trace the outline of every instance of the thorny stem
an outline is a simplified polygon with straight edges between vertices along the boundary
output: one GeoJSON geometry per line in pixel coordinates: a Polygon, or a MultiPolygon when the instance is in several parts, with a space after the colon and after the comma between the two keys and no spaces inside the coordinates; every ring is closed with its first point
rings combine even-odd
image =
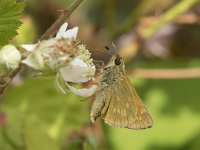
{"type": "Polygon", "coordinates": [[[64,22],[69,18],[72,13],[80,4],[83,0],[75,0],[70,7],[69,10],[66,11],[65,9],[62,13],[62,14],[54,23],[41,37],[40,40],[43,40],[47,38],[56,33],[56,32],[63,23],[64,22]]]}
{"type": "Polygon", "coordinates": [[[0,76],[1,80],[0,78],[0,100],[1,98],[1,97],[6,88],[10,82],[21,69],[21,64],[18,68],[13,71],[9,73],[5,74],[5,76],[3,75],[0,76]]]}
{"type": "MultiPolygon", "coordinates": [[[[55,34],[55,33],[62,24],[69,18],[72,13],[80,4],[83,0],[75,0],[70,7],[68,11],[63,11],[63,13],[55,22],[41,37],[40,40],[43,40],[54,34],[55,34]]],[[[7,74],[6,75],[7,80],[8,78],[8,82],[5,81],[5,82],[1,79],[2,81],[0,82],[0,100],[6,88],[15,76],[22,68],[21,64],[18,68],[7,74]],[[3,82],[5,83],[1,83],[2,82],[3,82]]],[[[1,78],[4,78],[1,75],[0,76],[1,78]]]]}

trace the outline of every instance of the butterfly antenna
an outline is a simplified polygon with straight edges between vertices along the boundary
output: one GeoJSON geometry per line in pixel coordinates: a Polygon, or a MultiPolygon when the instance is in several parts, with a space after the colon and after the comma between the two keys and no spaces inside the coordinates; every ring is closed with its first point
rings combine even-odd
{"type": "Polygon", "coordinates": [[[113,44],[114,49],[118,56],[118,53],[114,42],[112,42],[112,46],[113,44]]]}
{"type": "MultiPolygon", "coordinates": [[[[114,42],[112,42],[112,47],[113,45],[114,51],[117,53],[115,53],[112,51],[111,52],[113,55],[118,56],[118,53],[114,42]]],[[[105,46],[105,47],[107,50],[111,50],[108,46],[105,46]]]]}
{"type": "Polygon", "coordinates": [[[111,49],[107,46],[105,46],[106,51],[107,50],[109,50],[111,49]]]}
{"type": "MultiPolygon", "coordinates": [[[[112,55],[99,51],[92,51],[95,52],[100,53],[106,55],[112,56],[112,55]]],[[[106,50],[108,48],[109,49],[107,46],[106,50]]]]}
{"type": "Polygon", "coordinates": [[[74,46],[74,47],[78,45],[79,43],[80,45],[80,41],[77,41],[74,46]]]}
{"type": "MultiPolygon", "coordinates": [[[[105,46],[105,49],[110,51],[114,56],[115,54],[116,53],[112,53],[114,52],[107,46],[105,46]]],[[[112,56],[111,54],[110,56],[112,56]]]]}
{"type": "Polygon", "coordinates": [[[116,47],[113,41],[112,43],[113,46],[116,50],[116,47]]]}

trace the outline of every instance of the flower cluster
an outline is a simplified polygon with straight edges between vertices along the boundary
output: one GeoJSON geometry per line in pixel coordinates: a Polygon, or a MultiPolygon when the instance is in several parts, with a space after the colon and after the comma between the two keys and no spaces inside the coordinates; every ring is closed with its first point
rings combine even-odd
{"type": "MultiPolygon", "coordinates": [[[[86,46],[77,41],[76,38],[78,30],[78,26],[71,29],[67,30],[68,23],[64,23],[60,28],[56,36],[56,37],[41,41],[35,44],[27,44],[22,46],[27,52],[27,57],[21,62],[34,69],[46,75],[56,75],[56,82],[60,90],[65,93],[68,89],[77,94],[81,96],[89,97],[94,93],[96,89],[96,84],[89,88],[77,89],[70,85],[69,83],[82,83],[86,82],[90,80],[94,77],[95,71],[95,67],[91,58],[90,52],[86,48],[86,46]]],[[[20,57],[18,60],[22,58],[20,57]]],[[[9,66],[13,67],[12,65],[9,66]]],[[[12,51],[15,52],[17,51],[12,51]]]]}

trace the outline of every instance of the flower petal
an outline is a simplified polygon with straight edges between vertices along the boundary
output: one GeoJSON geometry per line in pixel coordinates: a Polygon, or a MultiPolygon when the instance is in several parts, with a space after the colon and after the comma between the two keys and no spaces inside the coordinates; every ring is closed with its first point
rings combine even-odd
{"type": "Polygon", "coordinates": [[[35,49],[37,45],[37,43],[35,44],[22,44],[21,47],[30,52],[34,50],[32,49],[35,49]]]}
{"type": "Polygon", "coordinates": [[[30,67],[33,67],[34,69],[41,70],[44,68],[44,64],[45,65],[40,51],[34,51],[34,53],[32,53],[24,60],[21,62],[23,63],[30,67]]]}
{"type": "Polygon", "coordinates": [[[87,75],[88,71],[88,67],[86,63],[82,60],[78,58],[76,58],[72,60],[68,66],[59,69],[61,75],[65,81],[69,82],[78,83],[86,82],[91,79],[87,75]]]}
{"type": "Polygon", "coordinates": [[[56,38],[60,38],[63,37],[63,36],[65,33],[68,26],[68,23],[67,22],[63,24],[60,28],[56,36],[56,38]]]}
{"type": "Polygon", "coordinates": [[[69,38],[75,40],[77,36],[78,31],[78,27],[74,27],[74,28],[67,30],[63,35],[64,38],[69,38]]]}
{"type": "Polygon", "coordinates": [[[61,37],[66,38],[67,38],[75,40],[78,32],[78,27],[75,27],[71,29],[67,30],[68,24],[67,22],[63,24],[60,28],[56,36],[56,38],[63,38],[61,37]]]}
{"type": "Polygon", "coordinates": [[[92,96],[95,92],[97,88],[97,85],[93,85],[89,88],[87,88],[77,89],[72,86],[71,86],[66,82],[67,87],[74,93],[80,96],[84,97],[88,97],[92,96]]]}

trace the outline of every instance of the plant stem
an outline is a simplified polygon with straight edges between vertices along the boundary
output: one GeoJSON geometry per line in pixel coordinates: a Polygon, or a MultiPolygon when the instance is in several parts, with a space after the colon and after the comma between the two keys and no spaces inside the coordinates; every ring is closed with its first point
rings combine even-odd
{"type": "Polygon", "coordinates": [[[128,76],[132,76],[141,78],[154,79],[176,79],[193,78],[200,78],[200,68],[185,68],[169,69],[145,69],[140,68],[136,69],[132,72],[130,72],[129,71],[128,76]]]}
{"type": "Polygon", "coordinates": [[[182,13],[186,11],[190,8],[195,4],[200,1],[200,0],[183,0],[170,9],[164,14],[162,16],[159,20],[153,23],[152,24],[152,25],[145,29],[142,33],[142,37],[146,39],[147,38],[148,38],[154,34],[161,26],[168,23],[172,21],[176,18],[182,13]]]}
{"type": "Polygon", "coordinates": [[[1,100],[1,96],[4,92],[6,88],[10,82],[21,69],[21,66],[18,67],[18,68],[10,72],[5,74],[6,75],[0,75],[0,80],[1,78],[0,85],[0,98],[1,100]]]}
{"type": "Polygon", "coordinates": [[[54,23],[41,37],[40,40],[43,40],[51,36],[56,33],[56,32],[63,23],[69,18],[72,13],[80,4],[83,0],[75,0],[70,7],[69,10],[66,11],[65,9],[62,13],[62,14],[54,23]]]}

